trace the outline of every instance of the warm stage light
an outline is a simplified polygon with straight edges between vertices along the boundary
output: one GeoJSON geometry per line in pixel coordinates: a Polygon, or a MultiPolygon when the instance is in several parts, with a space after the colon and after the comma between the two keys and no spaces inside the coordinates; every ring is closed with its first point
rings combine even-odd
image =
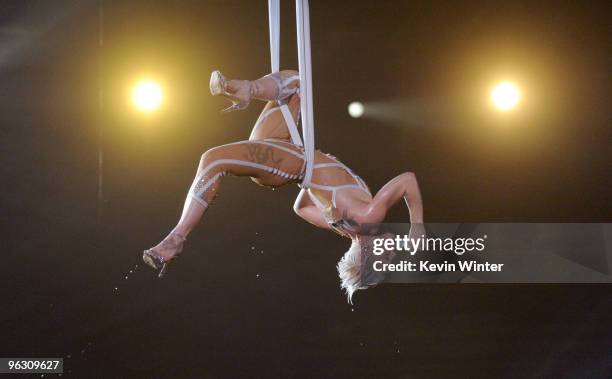
{"type": "Polygon", "coordinates": [[[517,86],[510,82],[501,82],[495,86],[491,94],[491,100],[496,108],[502,111],[507,111],[515,108],[518,103],[520,99],[520,92],[517,86]]]}
{"type": "Polygon", "coordinates": [[[353,102],[349,104],[348,108],[348,112],[351,117],[358,118],[362,116],[364,112],[364,107],[362,103],[358,102],[353,102]]]}
{"type": "Polygon", "coordinates": [[[132,92],[132,100],[138,109],[144,112],[151,112],[157,109],[161,105],[163,98],[163,93],[160,85],[154,81],[148,80],[144,80],[138,83],[137,83],[132,92]]]}

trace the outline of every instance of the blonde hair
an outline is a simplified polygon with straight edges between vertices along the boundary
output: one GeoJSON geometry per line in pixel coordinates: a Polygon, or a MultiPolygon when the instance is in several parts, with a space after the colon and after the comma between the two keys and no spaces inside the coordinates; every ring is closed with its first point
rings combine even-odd
{"type": "Polygon", "coordinates": [[[368,251],[369,241],[372,237],[360,236],[352,239],[352,243],[348,251],[342,257],[338,263],[337,268],[340,279],[340,286],[346,293],[349,304],[353,304],[352,299],[353,294],[358,290],[362,290],[375,286],[384,280],[384,273],[375,272],[373,269],[373,263],[378,260],[388,263],[395,257],[395,251],[389,251],[381,255],[377,256],[368,251]],[[362,245],[362,238],[364,241],[362,245]]]}
{"type": "Polygon", "coordinates": [[[341,282],[340,287],[346,292],[348,301],[352,305],[352,297],[355,291],[362,289],[367,289],[368,286],[362,286],[362,262],[361,245],[358,239],[354,238],[350,247],[337,264],[337,268],[341,282]]]}

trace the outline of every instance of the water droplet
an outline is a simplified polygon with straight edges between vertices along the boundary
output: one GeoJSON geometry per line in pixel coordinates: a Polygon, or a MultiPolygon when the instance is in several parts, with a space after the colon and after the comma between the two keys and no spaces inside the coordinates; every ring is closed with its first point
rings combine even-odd
{"type": "Polygon", "coordinates": [[[262,254],[265,252],[262,250],[259,252],[262,254]]]}
{"type": "Polygon", "coordinates": [[[400,353],[400,351],[401,350],[397,349],[396,353],[400,353]]]}
{"type": "Polygon", "coordinates": [[[133,271],[131,270],[129,270],[129,273],[133,273],[133,271]]]}
{"type": "Polygon", "coordinates": [[[354,312],[354,308],[351,308],[351,312],[354,312]]]}
{"type": "Polygon", "coordinates": [[[251,250],[255,250],[255,247],[253,246],[251,246],[251,250]]]}
{"type": "Polygon", "coordinates": [[[256,277],[259,278],[260,276],[260,274],[256,274],[256,277]]]}
{"type": "Polygon", "coordinates": [[[71,356],[70,354],[68,355],[67,356],[68,359],[72,357],[71,356]]]}

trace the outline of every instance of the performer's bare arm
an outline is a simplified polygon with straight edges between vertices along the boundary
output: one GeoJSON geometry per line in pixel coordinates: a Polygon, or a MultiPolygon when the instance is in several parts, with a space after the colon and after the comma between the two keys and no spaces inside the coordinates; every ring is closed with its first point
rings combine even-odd
{"type": "MultiPolygon", "coordinates": [[[[360,202],[352,199],[353,193],[340,193],[338,196],[338,203],[343,204],[349,204],[353,207],[343,207],[344,209],[337,210],[337,216],[347,217],[359,223],[378,223],[384,221],[384,217],[389,209],[400,200],[403,199],[408,207],[411,224],[423,223],[423,209],[422,200],[417,180],[415,174],[411,172],[407,172],[396,177],[383,186],[365,208],[360,202]]],[[[329,229],[325,218],[320,210],[311,200],[305,190],[302,190],[299,195],[293,208],[299,216],[314,225],[321,227],[325,229],[329,229]]]]}
{"type": "Polygon", "coordinates": [[[384,218],[384,214],[400,199],[404,200],[409,210],[410,218],[410,223],[423,223],[423,207],[421,195],[417,180],[415,174],[411,172],[406,172],[396,177],[383,186],[374,197],[372,205],[372,213],[376,216],[373,218],[384,218]]]}

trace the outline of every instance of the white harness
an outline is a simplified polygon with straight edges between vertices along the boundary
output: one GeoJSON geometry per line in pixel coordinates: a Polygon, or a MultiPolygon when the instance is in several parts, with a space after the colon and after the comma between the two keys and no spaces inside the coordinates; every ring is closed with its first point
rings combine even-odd
{"type": "MultiPolygon", "coordinates": [[[[296,0],[296,22],[299,68],[301,111],[301,120],[303,141],[290,111],[285,103],[280,104],[280,109],[288,127],[293,144],[304,147],[305,170],[303,179],[301,183],[301,188],[310,188],[314,162],[314,122],[313,111],[311,54],[309,19],[309,5],[308,0],[296,0]]],[[[273,74],[279,71],[280,51],[280,0],[268,0],[270,40],[271,66],[273,74]]]]}

